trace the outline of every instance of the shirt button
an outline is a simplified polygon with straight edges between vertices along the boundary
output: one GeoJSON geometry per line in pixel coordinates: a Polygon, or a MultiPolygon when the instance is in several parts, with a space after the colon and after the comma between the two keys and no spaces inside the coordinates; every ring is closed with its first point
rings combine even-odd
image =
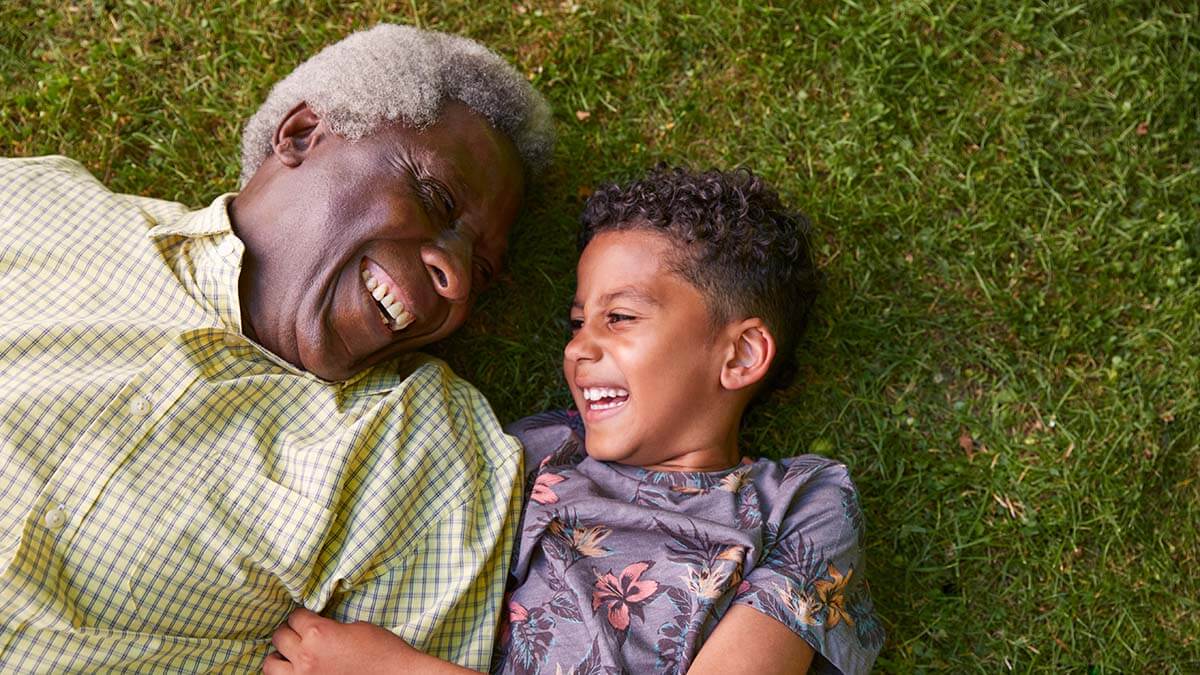
{"type": "Polygon", "coordinates": [[[151,407],[149,402],[146,398],[138,396],[134,398],[130,401],[129,408],[132,415],[139,417],[147,415],[150,411],[151,407]]]}
{"type": "Polygon", "coordinates": [[[64,526],[67,520],[67,515],[65,511],[62,507],[55,507],[46,512],[43,519],[44,524],[48,529],[57,530],[64,526]]]}
{"type": "Polygon", "coordinates": [[[232,238],[228,238],[220,244],[218,248],[218,252],[220,256],[230,262],[234,262],[237,254],[236,243],[232,238]]]}
{"type": "Polygon", "coordinates": [[[226,332],[223,336],[223,342],[228,347],[238,347],[244,345],[241,336],[232,332],[226,332]]]}

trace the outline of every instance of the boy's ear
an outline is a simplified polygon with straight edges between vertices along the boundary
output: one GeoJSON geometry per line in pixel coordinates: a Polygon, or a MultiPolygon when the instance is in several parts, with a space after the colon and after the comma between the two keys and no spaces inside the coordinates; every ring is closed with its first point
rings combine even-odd
{"type": "Polygon", "coordinates": [[[728,357],[721,371],[721,386],[728,390],[739,390],[753,385],[764,380],[776,354],[776,340],[761,318],[752,317],[731,325],[727,332],[729,346],[728,357]]]}
{"type": "Polygon", "coordinates": [[[277,127],[273,140],[273,152],[281,163],[289,167],[299,166],[309,150],[321,137],[320,117],[308,107],[305,102],[301,102],[286,115],[277,127]]]}

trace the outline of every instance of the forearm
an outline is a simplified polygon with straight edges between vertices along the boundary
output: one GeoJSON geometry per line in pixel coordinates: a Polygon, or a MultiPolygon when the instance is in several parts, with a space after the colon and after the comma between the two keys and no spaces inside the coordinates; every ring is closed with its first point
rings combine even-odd
{"type": "Polygon", "coordinates": [[[735,604],[726,614],[701,649],[688,671],[688,675],[728,675],[732,673],[749,673],[771,675],[801,675],[807,673],[815,653],[806,642],[781,623],[749,607],[735,604]]]}
{"type": "Polygon", "coordinates": [[[412,652],[406,660],[402,669],[398,668],[393,672],[401,672],[419,675],[450,675],[473,674],[479,672],[451,662],[429,655],[412,648],[412,652]]]}

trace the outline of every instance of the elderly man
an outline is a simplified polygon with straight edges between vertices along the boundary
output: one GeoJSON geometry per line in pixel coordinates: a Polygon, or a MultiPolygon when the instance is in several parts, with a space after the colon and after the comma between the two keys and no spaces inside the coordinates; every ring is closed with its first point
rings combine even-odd
{"type": "Polygon", "coordinates": [[[343,620],[360,619],[388,626],[424,650],[470,667],[486,668],[519,506],[519,446],[502,432],[483,397],[436,360],[410,352],[460,327],[475,296],[498,270],[527,179],[546,162],[554,143],[547,106],[518,73],[483,46],[455,36],[384,24],[327,48],[279,83],[245,129],[242,191],[190,212],[179,204],[111,193],[70,159],[58,157],[0,161],[0,672],[59,672],[256,670],[266,655],[272,630],[299,604],[343,620]]]}

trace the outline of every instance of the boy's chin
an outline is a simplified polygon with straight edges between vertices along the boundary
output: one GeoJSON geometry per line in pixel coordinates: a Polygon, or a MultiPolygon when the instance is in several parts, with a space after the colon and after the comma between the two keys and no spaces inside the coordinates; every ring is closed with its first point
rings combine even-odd
{"type": "Polygon", "coordinates": [[[590,430],[585,437],[585,448],[588,456],[597,461],[631,463],[629,459],[633,449],[612,443],[606,443],[603,434],[594,434],[601,437],[596,439],[590,430]]]}

